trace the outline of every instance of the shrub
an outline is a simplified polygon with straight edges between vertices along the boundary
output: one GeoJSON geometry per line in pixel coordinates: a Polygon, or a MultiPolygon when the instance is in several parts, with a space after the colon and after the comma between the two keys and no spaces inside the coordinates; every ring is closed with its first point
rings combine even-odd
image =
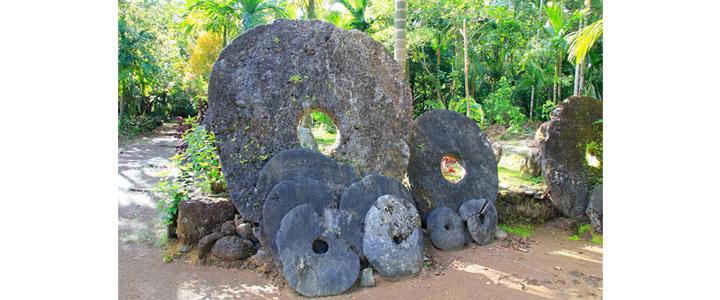
{"type": "Polygon", "coordinates": [[[527,118],[521,111],[519,106],[514,105],[511,101],[512,94],[514,93],[515,87],[511,86],[505,77],[502,77],[499,82],[499,88],[489,95],[485,100],[483,104],[488,123],[488,125],[493,123],[508,126],[508,132],[516,132],[520,131],[527,118]]]}

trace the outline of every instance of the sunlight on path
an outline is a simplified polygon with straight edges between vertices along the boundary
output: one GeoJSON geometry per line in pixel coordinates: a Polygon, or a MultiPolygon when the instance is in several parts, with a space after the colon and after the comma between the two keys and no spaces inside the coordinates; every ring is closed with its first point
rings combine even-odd
{"type": "Polygon", "coordinates": [[[519,291],[545,298],[552,299],[559,299],[560,295],[555,291],[549,289],[543,286],[538,286],[526,284],[524,279],[515,276],[504,272],[487,267],[475,264],[469,264],[454,260],[450,266],[454,269],[469,273],[480,274],[484,276],[495,284],[519,291]]]}
{"type": "Polygon", "coordinates": [[[238,286],[221,285],[214,287],[205,284],[198,280],[191,280],[182,283],[178,288],[177,293],[177,299],[185,300],[202,299],[244,299],[248,298],[271,299],[278,299],[279,290],[275,285],[269,284],[262,286],[257,285],[241,284],[238,286]]]}

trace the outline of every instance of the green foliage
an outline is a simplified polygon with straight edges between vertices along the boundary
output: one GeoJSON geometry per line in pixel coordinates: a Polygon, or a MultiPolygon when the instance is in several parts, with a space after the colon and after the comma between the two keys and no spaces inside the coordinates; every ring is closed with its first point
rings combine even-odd
{"type": "Polygon", "coordinates": [[[520,107],[516,106],[511,101],[511,97],[516,87],[511,86],[504,76],[500,80],[498,89],[487,97],[483,103],[483,107],[484,107],[489,121],[499,125],[509,126],[508,132],[519,132],[527,119],[525,115],[520,111],[520,107]]]}
{"type": "Polygon", "coordinates": [[[550,119],[550,113],[555,109],[557,105],[551,100],[547,100],[541,107],[541,113],[543,118],[546,119],[550,119]]]}
{"type": "Polygon", "coordinates": [[[577,225],[576,233],[568,237],[567,240],[574,241],[578,241],[582,240],[586,238],[592,243],[600,245],[604,244],[603,243],[603,235],[595,233],[592,229],[591,224],[582,223],[577,225]]]}
{"type": "Polygon", "coordinates": [[[603,31],[603,19],[599,19],[599,20],[583,28],[576,32],[569,34],[566,38],[570,45],[568,52],[568,60],[575,61],[575,63],[580,63],[585,60],[589,50],[602,35],[603,31]]]}
{"type": "Polygon", "coordinates": [[[187,199],[194,194],[218,194],[226,191],[226,185],[219,161],[217,150],[214,145],[215,138],[213,134],[206,130],[204,126],[198,123],[196,118],[189,118],[183,121],[190,127],[182,135],[184,145],[183,150],[172,158],[172,165],[180,171],[178,177],[165,177],[155,186],[155,191],[160,197],[156,207],[162,224],[170,225],[177,213],[177,209],[180,202],[187,199]]]}
{"type": "Polygon", "coordinates": [[[226,190],[225,182],[223,174],[221,170],[218,154],[214,144],[215,140],[214,135],[207,130],[204,125],[199,124],[195,118],[189,118],[188,122],[192,127],[183,134],[183,139],[187,144],[187,148],[181,155],[183,164],[179,165],[181,172],[191,175],[194,183],[203,194],[219,193],[226,190]]]}
{"type": "Polygon", "coordinates": [[[534,226],[531,224],[520,224],[514,225],[498,224],[498,228],[499,227],[507,233],[522,237],[523,238],[527,238],[531,236],[534,232],[534,226]]]}
{"type": "MultiPolygon", "coordinates": [[[[335,134],[337,129],[335,124],[331,117],[324,113],[317,111],[312,111],[311,114],[313,124],[322,125],[327,132],[333,134],[335,134]]],[[[317,126],[312,126],[315,127],[317,126]]]]}

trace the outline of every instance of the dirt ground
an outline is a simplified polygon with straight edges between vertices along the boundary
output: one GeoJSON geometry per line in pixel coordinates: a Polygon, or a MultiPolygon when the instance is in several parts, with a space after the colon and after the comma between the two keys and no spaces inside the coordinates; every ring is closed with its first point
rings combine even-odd
{"type": "MultiPolygon", "coordinates": [[[[432,259],[432,264],[417,277],[397,282],[384,281],[376,275],[377,286],[368,288],[355,287],[344,294],[330,298],[349,299],[597,299],[602,298],[603,249],[583,241],[569,241],[566,229],[552,222],[536,229],[534,234],[527,240],[496,241],[486,246],[471,246],[459,251],[445,252],[438,251],[431,246],[426,246],[426,255],[432,259]]],[[[118,150],[118,175],[119,183],[118,216],[119,220],[118,239],[119,299],[276,299],[303,298],[289,287],[281,277],[273,277],[249,270],[199,265],[180,259],[164,264],[161,239],[163,229],[157,222],[154,208],[157,200],[150,191],[162,174],[170,171],[167,166],[178,141],[172,137],[174,126],[165,125],[152,134],[136,139],[118,150]]]]}

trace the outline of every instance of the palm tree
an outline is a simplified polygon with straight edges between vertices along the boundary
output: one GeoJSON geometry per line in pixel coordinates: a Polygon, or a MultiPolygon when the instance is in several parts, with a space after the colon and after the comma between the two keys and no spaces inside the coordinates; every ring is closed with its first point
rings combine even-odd
{"type": "MultiPolygon", "coordinates": [[[[586,57],[589,51],[598,39],[602,36],[603,30],[603,19],[599,19],[593,23],[579,30],[568,35],[566,38],[570,46],[568,52],[568,60],[575,61],[576,65],[584,65],[586,57]]],[[[576,89],[576,95],[582,94],[584,79],[583,72],[580,72],[579,77],[577,80],[578,86],[576,89]]]]}
{"type": "Polygon", "coordinates": [[[187,9],[186,22],[191,27],[199,25],[206,31],[217,33],[222,35],[223,39],[223,47],[227,46],[229,40],[233,37],[258,25],[268,22],[269,16],[280,17],[284,17],[285,13],[283,8],[277,5],[274,1],[264,0],[195,0],[187,3],[187,9]]]}
{"type": "Polygon", "coordinates": [[[348,25],[352,29],[356,29],[365,32],[370,28],[370,24],[365,18],[365,12],[369,5],[369,0],[336,0],[336,3],[339,3],[345,7],[351,15],[351,20],[348,25]]]}
{"type": "Polygon", "coordinates": [[[567,24],[563,10],[563,6],[562,2],[558,3],[548,2],[546,6],[546,12],[550,26],[544,28],[550,38],[549,41],[551,46],[555,51],[556,58],[555,71],[553,82],[553,102],[556,103],[561,96],[562,86],[562,64],[565,51],[567,44],[564,38],[567,24]]]}
{"type": "Polygon", "coordinates": [[[406,16],[406,0],[395,0],[395,20],[394,25],[395,37],[394,57],[401,67],[401,71],[403,75],[405,74],[406,64],[407,51],[406,46],[406,30],[405,26],[406,16]]]}

